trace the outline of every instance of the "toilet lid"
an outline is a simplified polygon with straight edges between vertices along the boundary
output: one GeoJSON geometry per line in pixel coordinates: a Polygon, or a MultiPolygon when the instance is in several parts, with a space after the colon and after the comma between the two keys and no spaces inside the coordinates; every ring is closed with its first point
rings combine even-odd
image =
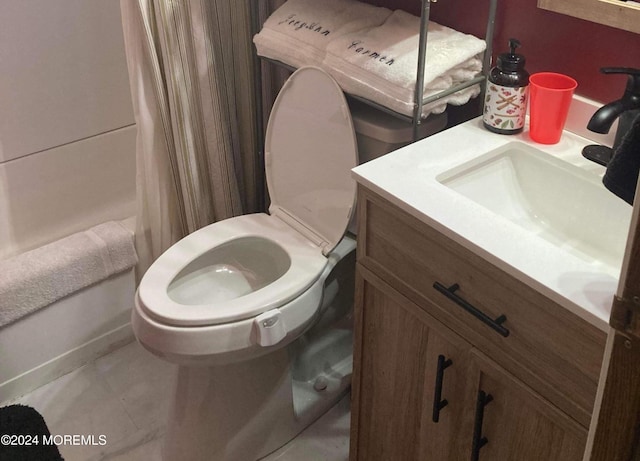
{"type": "Polygon", "coordinates": [[[324,254],[328,254],[342,239],[354,208],[356,192],[356,183],[351,177],[351,169],[357,165],[357,144],[351,116],[343,92],[333,78],[321,69],[313,67],[304,67],[297,70],[286,82],[275,101],[268,123],[265,144],[265,165],[268,188],[271,201],[270,214],[278,216],[305,235],[310,240],[321,247],[324,254]]]}

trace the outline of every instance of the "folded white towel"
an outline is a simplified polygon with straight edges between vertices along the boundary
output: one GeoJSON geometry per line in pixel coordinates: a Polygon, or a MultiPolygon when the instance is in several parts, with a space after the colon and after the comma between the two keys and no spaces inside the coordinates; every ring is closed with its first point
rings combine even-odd
{"type": "MultiPolygon", "coordinates": [[[[329,43],[323,66],[338,82],[345,91],[370,99],[405,115],[412,115],[413,110],[415,84],[417,72],[420,18],[397,9],[381,26],[342,35],[329,43]]],[[[452,85],[472,78],[482,70],[480,55],[486,47],[485,42],[471,35],[462,33],[430,21],[428,28],[424,91],[428,95],[448,88],[452,85]]],[[[425,108],[425,112],[442,109],[447,100],[461,105],[480,92],[477,86],[457,93],[443,101],[439,101],[425,108]]]]}
{"type": "Polygon", "coordinates": [[[380,25],[391,15],[391,10],[359,2],[355,0],[289,0],[272,14],[266,21],[261,31],[254,38],[258,55],[278,60],[295,67],[310,65],[320,66],[324,58],[325,51],[329,42],[343,34],[380,25]]]}
{"type": "Polygon", "coordinates": [[[108,222],[8,259],[0,261],[0,327],[16,320],[79,290],[132,267],[138,262],[134,246],[132,233],[118,222],[108,222]]]}
{"type": "MultiPolygon", "coordinates": [[[[480,85],[474,85],[465,89],[464,89],[423,106],[422,111],[422,118],[426,118],[430,114],[439,114],[445,111],[448,104],[458,106],[463,105],[479,95],[481,91],[480,85]]],[[[397,111],[406,115],[413,115],[413,104],[405,103],[407,104],[398,105],[397,111]]],[[[424,95],[425,98],[441,92],[441,90],[429,90],[424,95]]]]}

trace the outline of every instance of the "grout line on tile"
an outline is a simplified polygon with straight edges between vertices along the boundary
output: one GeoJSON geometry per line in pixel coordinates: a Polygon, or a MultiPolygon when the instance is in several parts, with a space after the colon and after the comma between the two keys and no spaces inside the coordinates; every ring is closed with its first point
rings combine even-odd
{"type": "Polygon", "coordinates": [[[136,126],[135,123],[114,128],[103,132],[97,133],[81,138],[72,140],[68,142],[48,147],[37,151],[27,153],[15,158],[11,158],[3,161],[0,158],[0,165],[5,165],[17,161],[51,150],[59,148],[70,145],[75,143],[84,141],[110,134],[136,126]]]}

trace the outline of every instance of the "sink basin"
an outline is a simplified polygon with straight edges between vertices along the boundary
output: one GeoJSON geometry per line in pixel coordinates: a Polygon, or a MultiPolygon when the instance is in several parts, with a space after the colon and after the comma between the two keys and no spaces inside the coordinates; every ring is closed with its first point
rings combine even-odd
{"type": "Polygon", "coordinates": [[[518,142],[512,142],[443,173],[436,178],[442,184],[498,215],[518,225],[524,229],[585,260],[603,263],[617,270],[621,267],[631,218],[631,207],[604,188],[601,177],[526,144],[518,142]]]}

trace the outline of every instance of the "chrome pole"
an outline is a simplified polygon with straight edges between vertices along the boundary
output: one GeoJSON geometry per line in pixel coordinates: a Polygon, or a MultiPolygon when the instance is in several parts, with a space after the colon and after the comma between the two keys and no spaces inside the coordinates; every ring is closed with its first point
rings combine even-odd
{"type": "Polygon", "coordinates": [[[414,95],[413,131],[413,140],[416,141],[418,137],[418,129],[421,122],[421,118],[423,103],[424,71],[426,64],[426,53],[428,30],[428,25],[430,13],[430,5],[432,0],[422,0],[422,9],[420,27],[420,31],[418,55],[418,65],[414,95]]]}
{"type": "MultiPolygon", "coordinates": [[[[255,52],[253,54],[254,78],[253,82],[256,107],[255,116],[256,156],[258,160],[257,189],[256,203],[259,208],[258,210],[251,210],[251,212],[264,211],[267,207],[265,176],[264,153],[264,144],[263,83],[262,64],[260,59],[255,52]]],[[[260,31],[262,24],[262,16],[259,2],[254,1],[249,2],[251,24],[250,29],[251,39],[260,31]]]]}
{"type": "Polygon", "coordinates": [[[486,36],[485,34],[486,47],[483,64],[483,70],[485,74],[488,74],[491,66],[494,31],[497,7],[498,0],[490,0],[490,4],[489,15],[487,25],[486,36]]]}

